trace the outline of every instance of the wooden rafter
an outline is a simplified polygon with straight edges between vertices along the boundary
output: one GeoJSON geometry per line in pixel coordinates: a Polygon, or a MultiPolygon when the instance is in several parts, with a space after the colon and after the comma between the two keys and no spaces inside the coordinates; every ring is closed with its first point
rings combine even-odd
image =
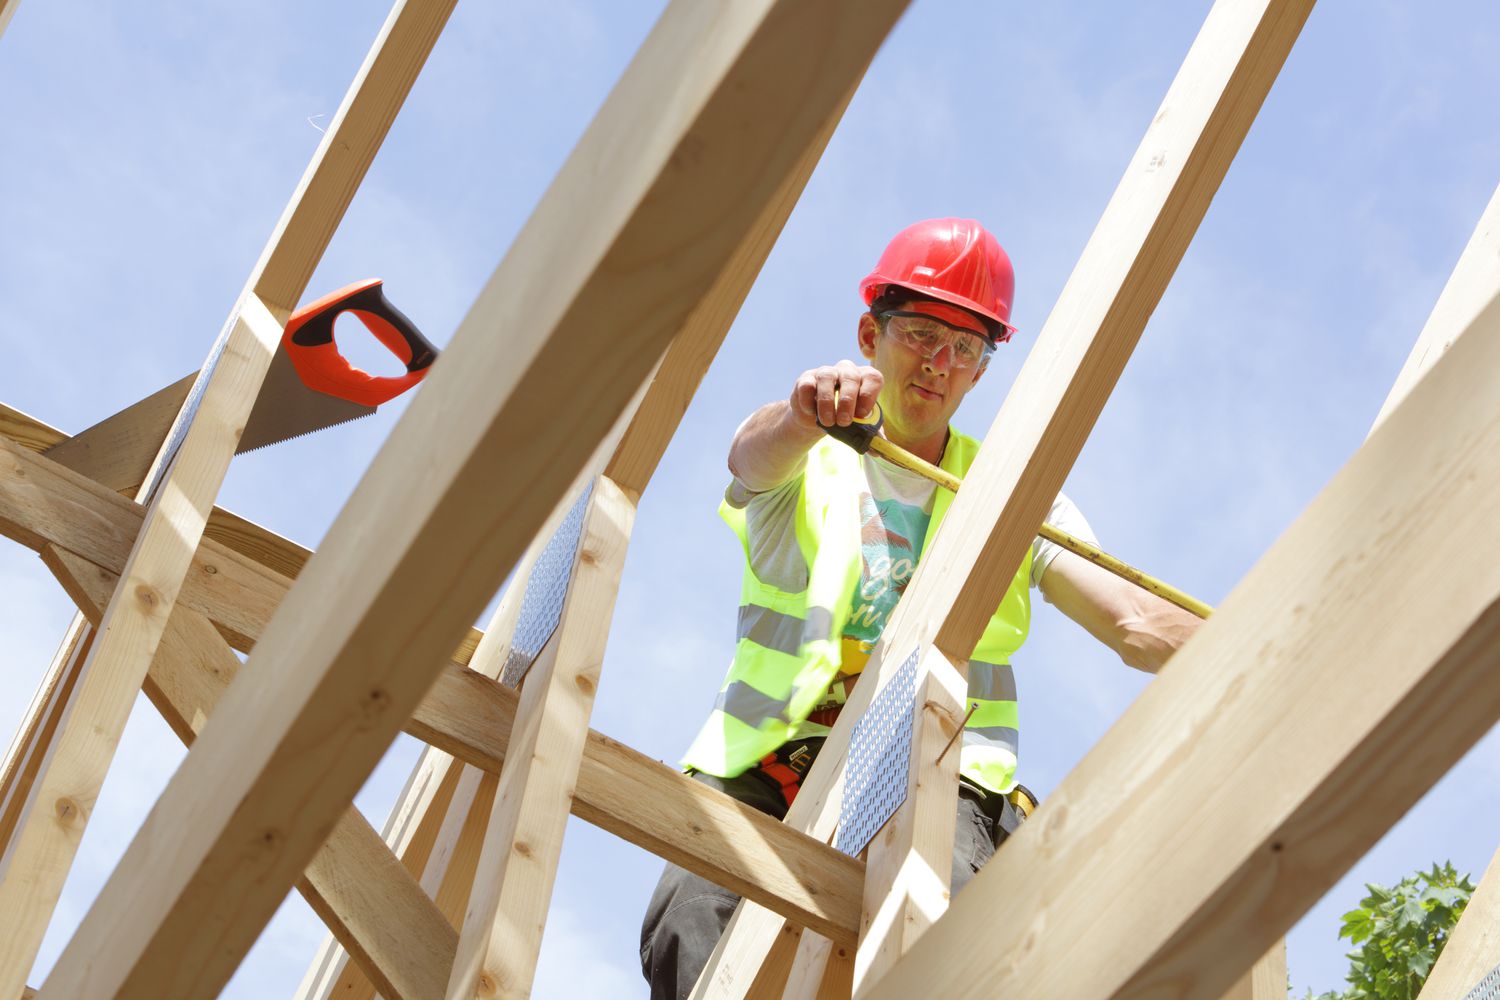
{"type": "MultiPolygon", "coordinates": [[[[429,746],[418,762],[406,786],[393,807],[384,836],[388,845],[412,874],[423,880],[423,890],[436,900],[449,923],[457,926],[462,919],[462,904],[451,914],[442,907],[454,893],[444,893],[442,887],[469,815],[478,804],[478,776],[450,754],[429,746]]],[[[508,656],[527,581],[541,547],[535,540],[513,575],[474,652],[468,667],[494,680],[499,677],[508,656]]],[[[295,1000],[373,1000],[376,987],[356,963],[347,962],[336,936],[331,936],[320,948],[295,1000]]],[[[453,964],[451,955],[442,972],[438,992],[444,991],[453,964]]]]}
{"type": "MultiPolygon", "coordinates": [[[[850,700],[824,746],[786,821],[819,836],[832,823],[841,800],[841,773],[853,723],[910,653],[931,643],[954,664],[965,664],[1112,389],[1310,10],[1311,0],[1221,1],[1213,8],[1059,298],[932,545],[921,562],[850,700]]],[[[780,921],[743,904],[697,986],[696,997],[741,996],[780,921]]],[[[898,908],[914,916],[925,904],[914,898],[898,908]]],[[[921,717],[915,717],[913,746],[923,745],[921,717]]],[[[951,784],[924,792],[953,798],[951,784]]],[[[881,867],[898,872],[905,859],[881,867]]],[[[929,868],[929,862],[914,856],[913,864],[929,868]]],[[[885,926],[903,926],[895,916],[885,926]]]]}
{"type": "Polygon", "coordinates": [[[206,383],[197,414],[145,510],[141,526],[56,733],[52,751],[25,804],[17,830],[0,865],[0,995],[18,993],[25,984],[131,708],[153,658],[237,442],[239,431],[249,414],[281,333],[280,324],[256,295],[243,298],[216,366],[206,383]]]}
{"type": "Polygon", "coordinates": [[[902,962],[870,992],[872,997],[906,997],[914,989],[959,992],[978,975],[997,992],[1020,988],[1058,996],[1171,992],[1203,998],[1221,994],[1500,717],[1497,646],[1500,635],[1500,569],[1490,555],[1500,543],[1500,467],[1493,462],[1500,436],[1500,289],[1493,289],[1486,307],[1092,751],[902,962]],[[985,926],[984,948],[1006,956],[1004,963],[985,963],[972,937],[972,922],[1003,893],[1011,920],[985,926]],[[1086,949],[1090,962],[1066,961],[1063,950],[1086,949]]]}
{"type": "Polygon", "coordinates": [[[1288,968],[1285,939],[1278,939],[1264,955],[1222,996],[1219,1000],[1286,1000],[1288,989],[1288,968]]]}
{"type": "MultiPolygon", "coordinates": [[[[573,814],[646,849],[845,941],[857,929],[861,864],[601,734],[589,732],[573,814]]],[[[116,573],[123,564],[139,509],[112,492],[13,444],[0,439],[0,531],[39,552],[48,545],[74,552],[116,573]]],[[[412,735],[492,773],[500,772],[518,696],[492,679],[466,668],[475,645],[463,641],[405,729],[412,735]]],[[[210,539],[202,544],[184,588],[181,603],[208,616],[237,647],[248,652],[285,594],[290,581],[210,539]]]]}
{"type": "MultiPolygon", "coordinates": [[[[342,816],[297,885],[303,896],[355,959],[361,969],[390,998],[440,995],[457,943],[457,933],[360,814],[353,807],[342,816]]],[[[208,619],[183,606],[173,612],[143,688],[168,725],[186,744],[191,745],[241,664],[208,619]]],[[[84,613],[97,621],[116,584],[116,576],[74,554],[48,546],[42,558],[84,613]]]]}
{"type": "Polygon", "coordinates": [[[115,490],[131,493],[143,483],[198,376],[194,373],[124,409],[74,436],[47,449],[47,457],[115,490]]]}
{"type": "Polygon", "coordinates": [[[436,365],[252,654],[256,684],[231,684],[218,723],[205,729],[43,985],[42,995],[208,996],[221,986],[387,745],[419,702],[451,649],[723,267],[891,26],[902,3],[783,3],[718,7],[679,2],[668,9],[436,365]],[[496,316],[519,314],[530,321],[503,337],[489,329],[496,316]],[[595,351],[595,364],[581,369],[571,362],[581,344],[595,351]],[[615,183],[597,185],[597,169],[607,159],[615,183]],[[232,913],[215,904],[227,895],[238,902],[232,913]],[[370,530],[380,531],[384,545],[365,544],[370,530]]]}
{"type": "Polygon", "coordinates": [[[1500,968],[1500,851],[1497,851],[1481,878],[1460,919],[1421,990],[1418,1000],[1442,1000],[1467,996],[1487,975],[1500,968]]]}
{"type": "Polygon", "coordinates": [[[529,995],[571,799],[574,795],[594,696],[635,512],[635,502],[606,476],[596,477],[581,527],[566,597],[553,639],[526,676],[518,706],[516,727],[494,801],[447,993],[450,998],[529,995]]]}
{"type": "Polygon", "coordinates": [[[81,615],[73,620],[26,713],[0,770],[0,845],[8,844],[19,820],[22,807],[39,772],[87,655],[93,634],[92,627],[81,615]]]}
{"type": "Polygon", "coordinates": [[[1374,422],[1376,429],[1427,371],[1489,303],[1494,290],[1500,286],[1500,187],[1496,188],[1464,250],[1374,422]]]}
{"type": "Polygon", "coordinates": [[[0,993],[17,993],[23,987],[134,696],[146,674],[242,428],[257,395],[283,322],[301,293],[452,5],[451,0],[428,3],[412,0],[386,23],[387,36],[402,28],[426,43],[395,45],[384,59],[368,59],[229,316],[216,363],[206,368],[193,388],[199,399],[179,413],[168,438],[181,445],[160,451],[146,477],[154,489],[139,537],[100,628],[56,737],[57,743],[6,854],[0,885],[0,993]]]}

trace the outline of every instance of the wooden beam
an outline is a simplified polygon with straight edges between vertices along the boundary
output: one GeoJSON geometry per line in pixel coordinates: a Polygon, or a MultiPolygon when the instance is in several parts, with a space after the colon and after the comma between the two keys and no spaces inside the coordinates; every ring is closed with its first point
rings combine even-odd
{"type": "MultiPolygon", "coordinates": [[[[424,891],[439,902],[440,910],[454,927],[461,925],[467,894],[452,913],[442,907],[452,899],[453,891],[443,892],[448,867],[479,792],[477,774],[447,753],[429,745],[419,761],[401,795],[393,805],[384,836],[388,845],[412,874],[422,880],[424,891]]],[[[529,576],[544,543],[535,540],[512,575],[469,665],[476,672],[497,680],[505,665],[529,576]]],[[[295,1000],[374,1000],[375,988],[358,966],[338,957],[339,943],[331,937],[319,950],[295,1000]]],[[[452,961],[448,963],[439,992],[444,992],[452,961]]],[[[561,521],[561,504],[553,519],[561,521]]]]}
{"type": "MultiPolygon", "coordinates": [[[[298,883],[298,890],[387,998],[440,996],[457,946],[457,933],[359,812],[351,807],[340,819],[298,883]]],[[[144,689],[171,729],[190,747],[241,665],[209,620],[187,608],[177,608],[170,617],[144,689]]],[[[43,554],[44,561],[92,621],[99,618],[116,584],[115,575],[71,553],[49,547],[43,554]]]]}
{"type": "Polygon", "coordinates": [[[866,848],[866,869],[859,945],[854,959],[853,986],[856,993],[882,976],[946,910],[949,900],[955,825],[959,753],[952,749],[963,727],[967,680],[967,661],[954,665],[937,647],[927,647],[918,665],[913,713],[911,756],[908,761],[905,802],[866,848]]]}
{"type": "Polygon", "coordinates": [[[82,669],[78,685],[57,730],[55,747],[24,806],[19,828],[0,864],[0,995],[19,992],[33,963],[136,694],[148,670],[244,424],[280,336],[280,324],[254,295],[247,297],[205,389],[197,415],[145,511],[141,529],[82,669]]]}
{"type": "Polygon", "coordinates": [[[1223,996],[1220,1000],[1286,1000],[1288,993],[1288,969],[1285,939],[1278,939],[1271,947],[1223,996]]]}
{"type": "MultiPolygon", "coordinates": [[[[440,909],[454,926],[461,925],[483,846],[489,812],[495,799],[498,777],[475,767],[459,764],[460,775],[451,806],[445,816],[422,878],[423,890],[435,898],[440,909]]],[[[451,961],[447,971],[451,973],[451,961]]]]}
{"type": "Polygon", "coordinates": [[[777,191],[773,194],[713,286],[684,322],[682,331],[674,337],[649,388],[602,472],[627,493],[640,499],[712,361],[838,125],[863,76],[863,67],[826,117],[777,191]]]}
{"type": "MultiPolygon", "coordinates": [[[[419,761],[387,820],[386,842],[416,877],[452,925],[461,926],[496,788],[496,781],[481,782],[481,771],[463,765],[447,753],[430,746],[419,761]]],[[[532,568],[573,505],[571,499],[559,504],[515,570],[468,664],[472,671],[497,681],[506,666],[532,568]]],[[[338,941],[329,938],[320,949],[298,993],[298,1000],[373,1000],[376,988],[357,966],[339,955],[338,941]]],[[[595,463],[617,445],[624,419],[600,447],[595,463]]],[[[570,497],[583,491],[583,481],[570,490],[570,497]]],[[[453,964],[444,969],[443,990],[453,964]]]]}
{"type": "Polygon", "coordinates": [[[37,690],[0,769],[0,853],[7,849],[19,821],[22,809],[51,746],[58,725],[71,696],[92,641],[93,629],[81,615],[75,617],[37,690]]]}
{"type": "Polygon", "coordinates": [[[208,727],[164,792],[42,988],[44,996],[207,996],[219,989],[440,670],[446,657],[728,261],[905,5],[898,1],[704,5],[685,0],[668,8],[407,409],[366,475],[251,656],[256,683],[231,685],[219,723],[208,727]],[[516,314],[529,320],[499,337],[493,324],[516,314]],[[238,902],[232,910],[216,905],[226,894],[238,902]],[[596,183],[605,162],[613,183],[596,183]],[[590,354],[590,366],[575,364],[580,349],[590,354]]]}
{"type": "Polygon", "coordinates": [[[1500,466],[1493,462],[1500,436],[1500,289],[1481,313],[1099,743],[898,966],[870,992],[878,998],[958,989],[980,976],[996,993],[1023,988],[1041,995],[1220,995],[1499,719],[1500,568],[1490,556],[1500,544],[1500,466]],[[1009,920],[985,925],[981,956],[973,924],[1004,892],[1009,920]],[[1092,957],[1086,964],[1065,959],[1082,950],[1092,957]]]}
{"type": "MultiPolygon", "coordinates": [[[[913,649],[935,644],[953,663],[966,661],[1074,462],[1310,11],[1312,0],[1220,0],[1212,9],[1019,374],[939,532],[919,566],[870,661],[786,820],[807,830],[830,808],[835,812],[848,739],[856,719],[913,649]]],[[[774,934],[775,920],[749,909],[733,919],[733,935],[707,967],[695,997],[739,997],[774,934]]],[[[929,791],[951,801],[957,790],[951,786],[929,791]]]]}
{"type": "MultiPolygon", "coordinates": [[[[452,0],[422,1],[398,4],[293,197],[226,324],[231,349],[224,352],[231,370],[241,368],[234,357],[240,314],[269,304],[279,322],[297,301],[405,95],[452,8],[452,0]]],[[[110,753],[92,752],[78,764],[86,773],[58,801],[73,821],[30,833],[31,823],[8,855],[5,869],[11,889],[0,883],[0,902],[7,914],[0,918],[0,992],[19,987],[44,930],[86,816],[78,809],[90,806],[110,753]]],[[[106,635],[96,647],[84,673],[109,680],[110,672],[96,668],[93,661],[103,654],[106,665],[122,660],[130,665],[114,679],[122,691],[130,674],[139,683],[170,607],[170,600],[158,606],[157,625],[137,633],[140,643],[125,651],[106,635]]],[[[217,371],[207,382],[202,413],[220,405],[214,386],[228,383],[217,371]]],[[[103,698],[90,700],[79,725],[96,726],[110,744],[109,719],[91,719],[88,714],[103,698]]],[[[204,526],[200,517],[187,533],[186,550],[190,555],[204,526]]],[[[172,427],[190,440],[196,435],[184,412],[172,427]]],[[[148,475],[159,477],[173,456],[163,453],[148,475]]],[[[203,496],[210,507],[222,472],[203,496]]],[[[168,596],[176,594],[178,580],[168,571],[168,596]]],[[[231,418],[235,438],[245,418],[231,418]]],[[[252,388],[258,390],[262,366],[252,388]]],[[[63,757],[76,756],[70,746],[63,757]]]]}
{"type": "Polygon", "coordinates": [[[826,938],[804,930],[801,936],[797,955],[780,1000],[847,1000],[852,994],[854,987],[855,951],[847,947],[834,945],[826,938]]]}
{"type": "MultiPolygon", "coordinates": [[[[833,850],[823,841],[808,837],[613,740],[590,731],[573,813],[623,838],[843,942],[852,943],[858,926],[863,865],[833,850]]],[[[105,488],[24,449],[0,439],[0,530],[40,552],[48,545],[74,552],[117,573],[128,555],[131,526],[139,523],[139,508],[105,488]]],[[[406,726],[407,733],[497,775],[502,765],[518,695],[476,670],[465,669],[476,644],[464,642],[406,726]]],[[[236,634],[249,650],[289,587],[289,580],[212,541],[202,542],[179,602],[208,616],[222,632],[236,634]]]]}
{"type": "Polygon", "coordinates": [[[4,36],[3,35],[19,5],[20,0],[0,0],[0,36],[4,36]]]}
{"type": "MultiPolygon", "coordinates": [[[[434,765],[453,761],[451,756],[428,746],[403,793],[404,808],[393,811],[381,835],[386,845],[399,859],[406,872],[414,878],[420,876],[437,838],[439,824],[456,789],[462,767],[445,768],[439,775],[434,765]]],[[[336,997],[346,1000],[374,1000],[377,988],[345,949],[338,936],[330,934],[318,951],[295,996],[296,1000],[336,997]]]]}
{"type": "Polygon", "coordinates": [[[40,452],[68,438],[67,434],[42,422],[35,418],[6,404],[0,403],[0,434],[28,450],[40,452]]]}
{"type": "Polygon", "coordinates": [[[1500,969],[1500,851],[1496,851],[1422,988],[1417,1000],[1443,1000],[1468,996],[1486,976],[1500,969]]]}
{"type": "MultiPolygon", "coordinates": [[[[7,438],[0,441],[0,533],[38,552],[49,543],[75,552],[118,573],[122,569],[142,523],[142,508],[88,479],[43,458],[37,458],[7,438]]],[[[312,553],[229,512],[216,511],[204,533],[207,540],[195,555],[178,600],[213,619],[234,648],[249,652],[291,584],[286,570],[298,571],[312,553]]],[[[454,654],[456,662],[468,662],[482,633],[470,628],[454,654]]]]}
{"type": "Polygon", "coordinates": [[[143,483],[198,375],[194,373],[124,409],[74,436],[51,447],[44,453],[51,459],[117,491],[131,491],[143,483]]]}
{"type": "Polygon", "coordinates": [[[1455,337],[1468,326],[1488,303],[1493,290],[1500,285],[1500,187],[1497,188],[1464,250],[1374,422],[1377,429],[1424,374],[1451,345],[1455,337]]]}
{"type": "Polygon", "coordinates": [[[499,780],[472,894],[462,922],[459,947],[447,991],[448,998],[529,996],[570,805],[573,797],[635,511],[635,502],[605,475],[595,479],[580,531],[565,600],[554,637],[526,677],[517,710],[517,725],[499,780]]]}

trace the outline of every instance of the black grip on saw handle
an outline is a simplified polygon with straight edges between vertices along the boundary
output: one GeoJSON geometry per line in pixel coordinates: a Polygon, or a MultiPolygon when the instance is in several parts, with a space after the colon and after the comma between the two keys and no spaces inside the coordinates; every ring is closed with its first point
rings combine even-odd
{"type": "Polygon", "coordinates": [[[288,321],[282,339],[283,348],[305,385],[317,391],[366,406],[378,406],[423,380],[438,351],[421,333],[414,323],[385,297],[381,279],[369,279],[345,287],[299,309],[288,321]],[[339,352],[334,336],[334,323],[343,312],[350,312],[390,351],[407,367],[404,376],[376,377],[356,368],[339,352]]]}
{"type": "Polygon", "coordinates": [[[869,451],[872,441],[878,436],[883,424],[883,412],[877,402],[870,414],[863,418],[855,418],[854,422],[846,426],[818,424],[827,435],[847,445],[862,455],[869,451]]]}

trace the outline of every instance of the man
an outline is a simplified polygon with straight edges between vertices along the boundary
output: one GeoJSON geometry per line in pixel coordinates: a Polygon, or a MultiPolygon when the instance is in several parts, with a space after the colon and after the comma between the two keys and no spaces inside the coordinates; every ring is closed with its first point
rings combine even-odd
{"type": "MultiPolygon", "coordinates": [[[[859,317],[856,335],[863,366],[847,360],[802,372],[787,399],[762,406],[739,427],[729,450],[730,485],[720,512],[739,536],[747,559],[735,659],[708,721],[683,761],[696,778],[780,819],[785,813],[953,495],[873,454],[862,456],[825,436],[820,426],[846,426],[881,409],[888,440],[962,478],[979,444],[951,428],[948,421],[985,371],[996,346],[1012,337],[1013,267],[994,236],[973,220],[935,219],[911,225],[895,237],[860,288],[868,310],[859,317]]],[[[1010,658],[1027,635],[1030,586],[1138,669],[1154,672],[1198,626],[1198,618],[1039,538],[1033,545],[969,661],[969,717],[962,740],[952,891],[958,892],[1025,816],[1017,781],[1018,715],[1010,658]]],[[[651,902],[642,931],[642,964],[655,1000],[678,1000],[689,994],[738,901],[735,895],[669,863],[651,902]]],[[[1092,543],[1093,534],[1075,506],[1060,494],[1047,520],[1092,543]]]]}

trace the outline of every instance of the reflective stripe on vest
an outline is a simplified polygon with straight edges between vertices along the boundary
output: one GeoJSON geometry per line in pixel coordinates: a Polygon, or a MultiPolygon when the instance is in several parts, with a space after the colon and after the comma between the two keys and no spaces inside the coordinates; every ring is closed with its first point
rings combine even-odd
{"type": "Polygon", "coordinates": [[[750,641],[765,648],[796,656],[805,642],[815,641],[828,635],[832,624],[832,612],[824,608],[810,607],[803,618],[770,608],[747,604],[739,609],[737,638],[750,641]]]}
{"type": "MultiPolygon", "coordinates": [[[[809,564],[807,589],[797,593],[784,592],[757,580],[749,566],[749,546],[744,511],[722,504],[719,512],[740,539],[745,559],[735,658],[709,718],[682,762],[687,766],[724,777],[740,774],[792,737],[827,732],[805,721],[839,671],[842,635],[859,582],[861,566],[859,496],[868,489],[858,454],[826,438],[809,451],[796,510],[796,539],[809,564]]],[[[1006,792],[1014,785],[1018,723],[1014,676],[1008,658],[1023,642],[1029,626],[1030,549],[976,648],[970,663],[970,704],[979,704],[965,729],[960,772],[993,791],[1006,792]]],[[[978,452],[978,441],[952,431],[941,466],[961,478],[978,452]]],[[[939,487],[922,552],[926,551],[954,495],[939,487]]]]}

